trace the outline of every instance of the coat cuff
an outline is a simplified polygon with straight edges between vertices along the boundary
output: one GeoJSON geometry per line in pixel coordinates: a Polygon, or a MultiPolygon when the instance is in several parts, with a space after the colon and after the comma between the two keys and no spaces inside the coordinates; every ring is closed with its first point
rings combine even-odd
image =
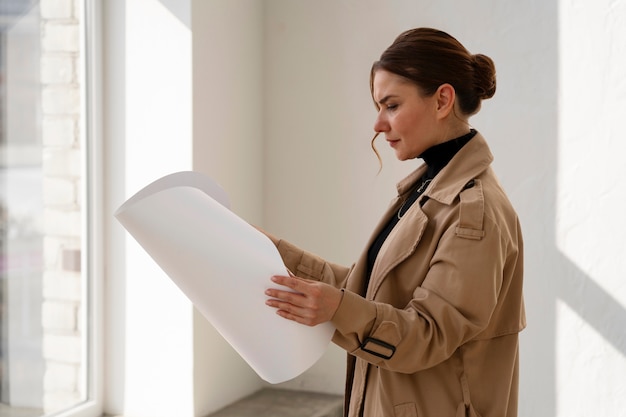
{"type": "Polygon", "coordinates": [[[357,294],[348,290],[342,289],[343,295],[339,306],[331,320],[332,324],[336,327],[337,331],[343,335],[354,334],[356,329],[366,335],[370,332],[376,317],[376,309],[375,305],[357,294]]]}

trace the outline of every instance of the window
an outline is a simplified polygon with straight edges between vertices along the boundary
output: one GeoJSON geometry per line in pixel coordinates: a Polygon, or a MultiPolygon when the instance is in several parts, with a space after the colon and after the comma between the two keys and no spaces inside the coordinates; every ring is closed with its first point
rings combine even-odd
{"type": "Polygon", "coordinates": [[[83,0],[0,0],[0,416],[40,417],[53,414],[76,415],[94,400],[94,340],[93,253],[90,232],[92,202],[90,148],[89,94],[86,87],[85,8],[92,2],[83,0]]]}

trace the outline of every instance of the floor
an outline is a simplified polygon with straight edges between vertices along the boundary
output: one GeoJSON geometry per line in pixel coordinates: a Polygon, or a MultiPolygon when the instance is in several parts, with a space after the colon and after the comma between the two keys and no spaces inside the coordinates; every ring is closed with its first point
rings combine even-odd
{"type": "MultiPolygon", "coordinates": [[[[343,408],[343,397],[338,395],[275,389],[264,389],[206,417],[341,417],[343,408]]],[[[29,409],[10,407],[0,403],[0,417],[41,417],[44,413],[39,409],[29,409]]]]}
{"type": "Polygon", "coordinates": [[[264,389],[236,403],[206,417],[341,417],[343,408],[343,397],[336,395],[276,389],[264,389]]]}

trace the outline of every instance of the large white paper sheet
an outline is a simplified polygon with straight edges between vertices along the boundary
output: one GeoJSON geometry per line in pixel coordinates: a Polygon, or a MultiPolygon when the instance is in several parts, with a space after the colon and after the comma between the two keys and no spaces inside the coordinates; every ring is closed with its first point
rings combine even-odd
{"type": "Polygon", "coordinates": [[[228,196],[213,180],[202,174],[188,171],[171,174],[153,182],[125,202],[114,214],[117,219],[176,284],[198,309],[253,369],[267,382],[280,383],[298,376],[316,362],[328,347],[334,328],[330,323],[309,327],[282,318],[275,314],[275,310],[265,305],[264,289],[275,285],[270,282],[271,275],[284,275],[289,274],[274,244],[267,237],[229,210],[228,196]]]}

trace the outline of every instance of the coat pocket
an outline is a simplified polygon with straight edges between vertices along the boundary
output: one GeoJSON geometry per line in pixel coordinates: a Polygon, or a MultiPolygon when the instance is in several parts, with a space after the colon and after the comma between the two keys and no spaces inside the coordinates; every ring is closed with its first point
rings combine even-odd
{"type": "Polygon", "coordinates": [[[415,403],[403,403],[405,404],[401,404],[394,406],[394,417],[418,417],[417,410],[415,403]]]}

